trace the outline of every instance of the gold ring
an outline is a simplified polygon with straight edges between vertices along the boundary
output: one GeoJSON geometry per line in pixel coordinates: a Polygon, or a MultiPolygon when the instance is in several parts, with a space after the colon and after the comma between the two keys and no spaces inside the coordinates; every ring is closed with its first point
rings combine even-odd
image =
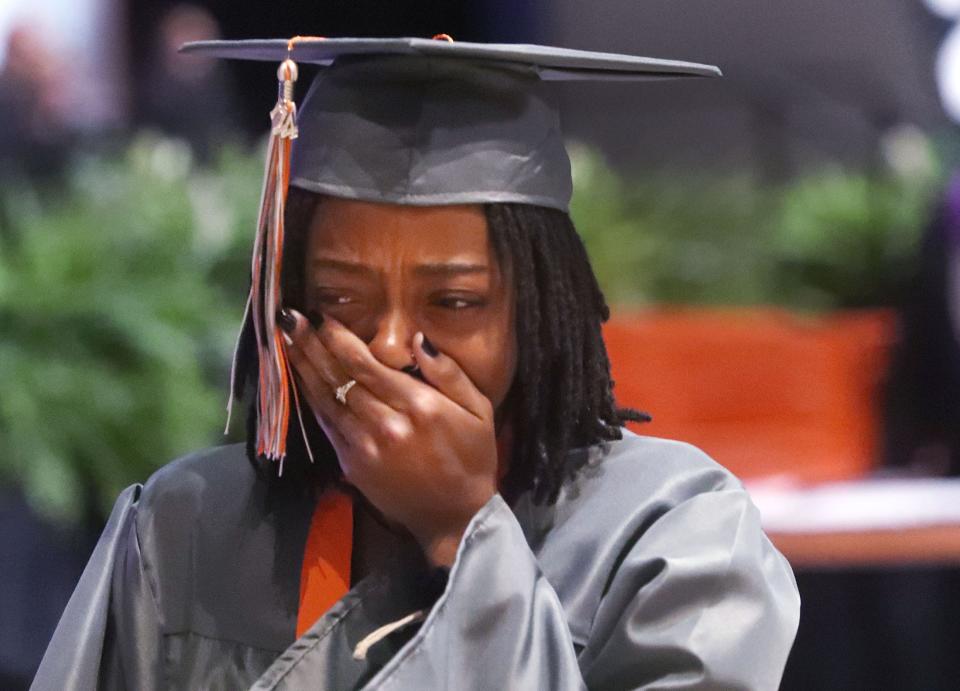
{"type": "Polygon", "coordinates": [[[352,379],[340,386],[335,391],[335,397],[338,402],[343,405],[347,405],[346,397],[347,393],[357,384],[356,380],[352,379]]]}

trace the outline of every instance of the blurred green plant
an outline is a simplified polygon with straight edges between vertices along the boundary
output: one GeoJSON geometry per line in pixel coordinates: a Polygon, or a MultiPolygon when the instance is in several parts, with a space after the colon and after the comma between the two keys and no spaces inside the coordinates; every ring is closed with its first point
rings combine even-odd
{"type": "Polygon", "coordinates": [[[192,165],[189,149],[175,141],[142,136],[121,157],[79,159],[61,190],[46,197],[26,183],[5,185],[0,199],[5,219],[0,249],[0,418],[0,475],[18,482],[34,505],[49,518],[71,520],[90,508],[108,509],[118,491],[131,482],[142,480],[160,464],[199,445],[213,443],[223,425],[228,362],[242,311],[248,267],[248,242],[254,223],[262,168],[257,156],[234,150],[224,151],[213,170],[201,171],[192,165]]]}
{"type": "MultiPolygon", "coordinates": [[[[36,507],[49,517],[67,520],[92,507],[105,512],[122,486],[145,479],[157,466],[188,450],[221,440],[230,356],[246,293],[249,251],[262,175],[260,152],[226,149],[210,168],[196,168],[185,144],[141,135],[120,155],[78,159],[55,194],[44,195],[28,183],[5,184],[0,192],[0,464],[0,477],[21,485],[36,507]]],[[[624,178],[610,171],[596,154],[577,146],[573,150],[576,195],[571,209],[611,304],[777,304],[804,310],[888,304],[908,271],[937,181],[930,178],[875,177],[829,170],[780,186],[762,185],[746,176],[624,178]]]]}
{"type": "Polygon", "coordinates": [[[570,211],[586,244],[601,283],[613,304],[779,305],[801,311],[892,305],[913,269],[918,243],[935,197],[943,182],[938,174],[899,176],[892,173],[870,175],[833,169],[820,170],[781,185],[761,184],[745,175],[718,177],[690,175],[626,179],[612,172],[593,151],[575,146],[572,151],[575,194],[570,211]]]}
{"type": "Polygon", "coordinates": [[[831,170],[798,181],[777,191],[775,213],[770,224],[770,250],[772,258],[768,271],[774,301],[793,307],[819,309],[867,307],[898,304],[901,292],[913,273],[922,233],[933,211],[932,206],[942,182],[936,178],[857,175],[831,170]]]}

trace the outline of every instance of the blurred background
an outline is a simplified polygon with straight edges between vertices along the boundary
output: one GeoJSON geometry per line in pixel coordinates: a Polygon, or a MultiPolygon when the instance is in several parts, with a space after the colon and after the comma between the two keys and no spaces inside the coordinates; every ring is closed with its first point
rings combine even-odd
{"type": "Polygon", "coordinates": [[[747,481],[772,536],[794,564],[804,604],[800,633],[784,679],[783,689],[954,689],[960,676],[960,490],[952,477],[960,473],[960,184],[952,178],[960,157],[960,0],[751,0],[706,3],[689,0],[545,0],[260,2],[128,0],[1,0],[0,5],[0,612],[0,689],[26,688],[118,491],[190,449],[222,442],[229,359],[243,307],[269,111],[275,98],[275,66],[215,63],[175,54],[187,40],[312,35],[451,35],[458,40],[532,42],[716,63],[725,79],[565,86],[560,96],[576,174],[573,213],[615,313],[607,332],[619,400],[654,414],[642,433],[681,438],[700,445],[747,481]]]}

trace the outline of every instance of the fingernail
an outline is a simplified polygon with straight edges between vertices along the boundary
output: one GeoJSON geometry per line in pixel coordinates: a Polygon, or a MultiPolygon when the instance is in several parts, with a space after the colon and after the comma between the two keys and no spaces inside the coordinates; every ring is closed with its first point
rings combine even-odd
{"type": "Polygon", "coordinates": [[[306,315],[307,318],[311,325],[316,329],[320,328],[324,322],[324,318],[322,314],[316,311],[310,310],[306,315]]]}
{"type": "Polygon", "coordinates": [[[283,331],[291,335],[296,328],[296,318],[285,308],[281,308],[277,314],[277,323],[283,331]]]}
{"type": "Polygon", "coordinates": [[[439,354],[437,350],[424,334],[422,340],[421,347],[425,353],[431,357],[435,357],[439,354]]]}
{"type": "Polygon", "coordinates": [[[400,370],[404,373],[418,380],[422,381],[426,381],[424,376],[421,370],[418,366],[414,365],[409,365],[400,370]]]}

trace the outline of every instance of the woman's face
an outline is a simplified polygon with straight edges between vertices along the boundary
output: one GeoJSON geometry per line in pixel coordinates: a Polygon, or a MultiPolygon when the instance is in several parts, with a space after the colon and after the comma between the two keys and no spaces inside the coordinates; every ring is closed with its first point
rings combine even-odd
{"type": "Polygon", "coordinates": [[[420,330],[438,350],[453,358],[498,411],[510,388],[516,368],[513,291],[509,275],[501,269],[491,248],[484,211],[477,205],[415,207],[323,197],[310,226],[307,246],[305,279],[307,309],[336,318],[366,342],[376,359],[398,370],[413,364],[412,338],[420,330]]]}

